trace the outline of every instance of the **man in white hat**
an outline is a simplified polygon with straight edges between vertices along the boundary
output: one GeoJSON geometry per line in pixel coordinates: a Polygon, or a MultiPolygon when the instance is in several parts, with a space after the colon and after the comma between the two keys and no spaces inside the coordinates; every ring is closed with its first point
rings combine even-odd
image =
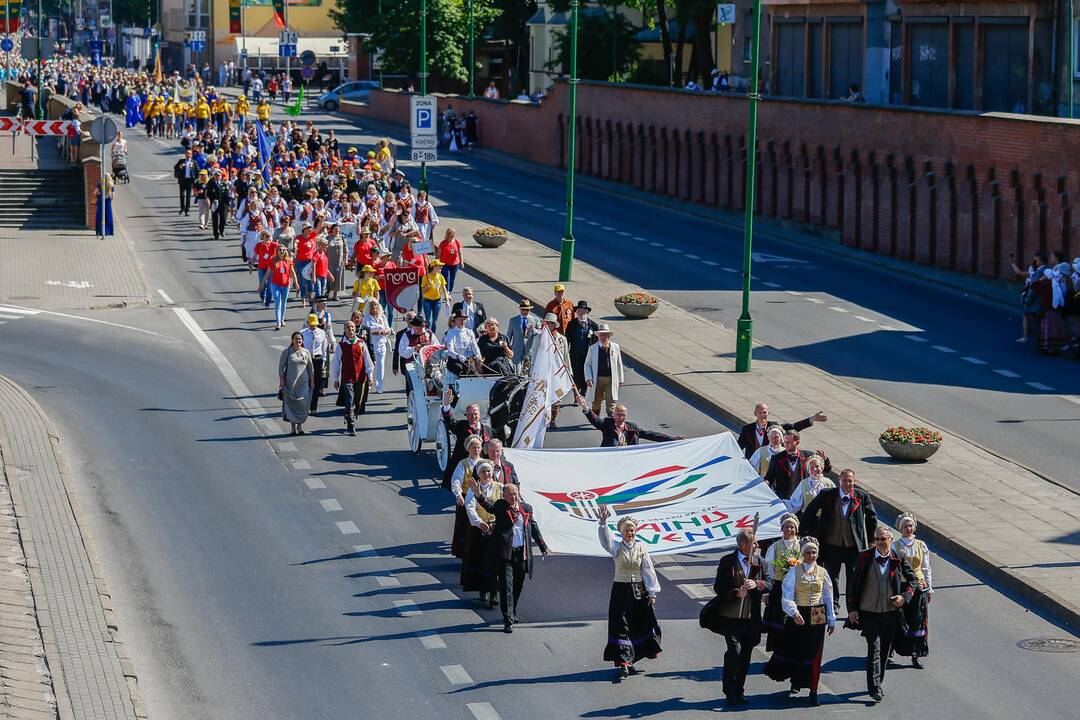
{"type": "Polygon", "coordinates": [[[613,333],[607,323],[601,323],[596,331],[597,342],[589,348],[584,367],[586,383],[593,413],[599,414],[603,403],[607,404],[606,414],[611,417],[615,405],[618,401],[619,389],[624,382],[624,369],[619,345],[610,340],[613,333]]]}
{"type": "MultiPolygon", "coordinates": [[[[550,331],[561,362],[568,367],[570,362],[568,344],[565,336],[559,332],[560,320],[554,312],[547,312],[543,320],[543,325],[550,331]]],[[[557,427],[556,421],[560,407],[559,403],[554,403],[551,409],[551,419],[548,427],[552,429],[557,427]]],[[[535,366],[536,355],[542,345],[540,342],[533,342],[529,362],[530,367],[535,366]]]]}

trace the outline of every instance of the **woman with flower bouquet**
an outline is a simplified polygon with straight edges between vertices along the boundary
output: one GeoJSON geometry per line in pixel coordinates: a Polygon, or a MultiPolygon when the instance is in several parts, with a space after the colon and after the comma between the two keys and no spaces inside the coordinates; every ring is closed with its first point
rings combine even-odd
{"type": "Polygon", "coordinates": [[[773,581],[773,589],[769,594],[763,614],[763,624],[768,633],[766,645],[766,651],[773,651],[784,626],[786,617],[781,607],[782,584],[787,572],[798,564],[800,556],[800,545],[798,537],[799,519],[793,513],[785,513],[781,518],[782,538],[769,545],[764,558],[765,572],[773,581]]]}

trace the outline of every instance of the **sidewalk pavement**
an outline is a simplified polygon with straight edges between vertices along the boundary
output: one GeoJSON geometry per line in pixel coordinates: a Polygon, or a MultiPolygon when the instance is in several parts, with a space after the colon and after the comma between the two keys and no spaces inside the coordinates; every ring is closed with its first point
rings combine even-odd
{"type": "MultiPolygon", "coordinates": [[[[149,293],[132,243],[120,232],[100,241],[92,229],[33,230],[0,226],[0,248],[5,260],[0,266],[0,303],[31,306],[48,310],[95,309],[150,303],[149,293]]],[[[54,170],[55,150],[39,142],[44,155],[38,152],[36,162],[29,161],[30,147],[28,138],[24,135],[13,156],[10,144],[0,139],[0,170],[54,170]]],[[[120,185],[116,194],[131,192],[135,185],[120,185]]]]}
{"type": "MultiPolygon", "coordinates": [[[[860,484],[873,494],[882,521],[891,524],[900,509],[914,513],[920,521],[919,535],[939,549],[953,555],[1072,628],[1080,628],[1080,495],[956,434],[945,432],[943,447],[925,464],[894,464],[881,450],[877,439],[881,431],[893,425],[928,425],[932,423],[816,368],[766,346],[755,346],[752,373],[734,373],[735,330],[703,319],[664,301],[650,320],[629,321],[615,313],[612,298],[638,288],[580,261],[574,263],[574,282],[566,283],[568,299],[587,298],[596,309],[592,317],[610,323],[624,355],[668,386],[714,410],[733,428],[749,420],[756,402],[767,401],[775,417],[793,421],[824,409],[830,418],[804,433],[803,446],[826,451],[836,470],[852,467],[860,484]]],[[[515,297],[527,298],[542,308],[551,298],[560,260],[557,252],[518,236],[498,250],[487,250],[469,242],[463,257],[469,269],[515,297]]],[[[443,226],[455,226],[461,238],[469,238],[482,223],[444,216],[443,226]]]]}
{"type": "Polygon", "coordinates": [[[13,381],[0,375],[0,527],[10,535],[0,538],[0,549],[8,559],[3,563],[24,566],[29,572],[15,572],[0,584],[0,717],[72,720],[131,720],[145,716],[125,644],[118,638],[110,598],[88,538],[83,536],[76,515],[76,507],[66,485],[54,445],[57,441],[39,405],[13,381]],[[5,496],[9,485],[14,518],[5,510],[5,496]]]}

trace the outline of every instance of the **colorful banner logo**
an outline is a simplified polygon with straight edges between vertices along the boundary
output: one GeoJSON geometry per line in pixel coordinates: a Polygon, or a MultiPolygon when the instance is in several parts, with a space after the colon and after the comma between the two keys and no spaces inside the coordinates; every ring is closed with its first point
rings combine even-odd
{"type": "Polygon", "coordinates": [[[384,289],[389,303],[400,312],[406,312],[411,309],[415,309],[419,296],[419,270],[415,267],[386,269],[384,274],[385,282],[384,289]]]}
{"type": "Polygon", "coordinates": [[[275,25],[280,29],[286,29],[285,12],[285,0],[272,0],[275,25]]]}

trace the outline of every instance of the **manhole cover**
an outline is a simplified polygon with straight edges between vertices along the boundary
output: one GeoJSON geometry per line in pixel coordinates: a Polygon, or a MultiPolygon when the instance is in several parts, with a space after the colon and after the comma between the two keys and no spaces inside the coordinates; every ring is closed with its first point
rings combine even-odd
{"type": "Polygon", "coordinates": [[[699,306],[697,307],[690,308],[691,312],[720,312],[721,308],[716,307],[704,306],[699,306]]]}
{"type": "Polygon", "coordinates": [[[1033,638],[1020,641],[1017,643],[1018,647],[1031,651],[1057,653],[1061,653],[1080,652],[1080,640],[1065,638],[1033,638]]]}

